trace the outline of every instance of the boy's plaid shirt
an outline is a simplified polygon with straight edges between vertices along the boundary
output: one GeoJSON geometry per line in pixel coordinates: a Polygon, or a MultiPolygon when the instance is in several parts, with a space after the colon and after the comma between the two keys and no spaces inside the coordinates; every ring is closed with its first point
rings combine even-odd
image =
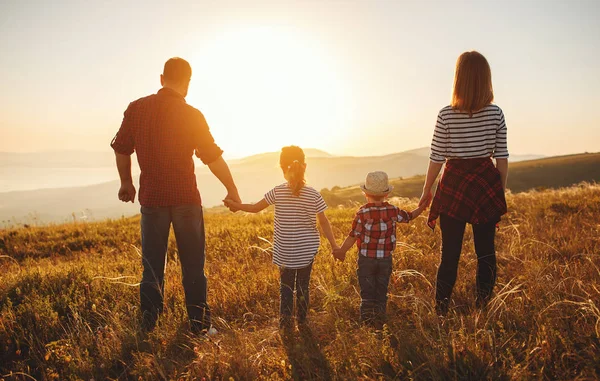
{"type": "Polygon", "coordinates": [[[396,244],[396,223],[401,222],[408,223],[411,219],[411,213],[401,209],[386,202],[379,205],[373,203],[369,203],[361,207],[357,213],[353,222],[352,229],[350,236],[357,238],[357,245],[359,254],[371,258],[382,258],[391,256],[396,244]]]}

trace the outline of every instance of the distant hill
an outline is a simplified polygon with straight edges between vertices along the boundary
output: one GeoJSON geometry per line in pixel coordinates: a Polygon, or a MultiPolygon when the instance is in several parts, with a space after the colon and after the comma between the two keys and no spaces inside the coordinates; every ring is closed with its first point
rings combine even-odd
{"type": "MultiPolygon", "coordinates": [[[[592,182],[600,182],[600,153],[587,153],[575,155],[562,156],[512,163],[509,167],[508,188],[515,193],[535,189],[556,188],[569,186],[583,181],[592,182]]],[[[320,191],[329,205],[342,205],[364,203],[364,197],[358,185],[348,187],[327,189],[320,191]]],[[[390,197],[420,197],[425,177],[420,175],[409,178],[401,179],[391,179],[390,183],[395,187],[390,197]]]]}
{"type": "MultiPolygon", "coordinates": [[[[118,180],[99,184],[55,189],[43,189],[0,193],[0,221],[38,222],[62,222],[82,218],[91,220],[132,215],[139,212],[139,204],[123,204],[117,200],[118,180]]],[[[359,157],[347,156],[334,156],[316,149],[307,149],[307,177],[310,185],[319,190],[336,186],[346,187],[361,182],[368,171],[385,170],[391,178],[408,178],[425,173],[428,164],[429,148],[424,148],[382,156],[359,157]]],[[[278,163],[278,152],[272,152],[235,160],[228,161],[244,202],[256,201],[263,197],[265,192],[284,181],[278,163]]],[[[210,207],[221,204],[226,191],[206,167],[197,162],[197,179],[204,205],[210,207]]],[[[109,162],[111,173],[116,174],[113,157],[98,154],[88,161],[80,163],[81,166],[90,166],[90,174],[92,163],[109,162]]],[[[66,153],[48,153],[48,162],[67,164],[75,160],[66,153]]],[[[25,157],[18,154],[12,159],[18,158],[17,162],[26,165],[25,157]]],[[[44,154],[36,154],[36,160],[43,161],[44,154]]],[[[417,188],[421,186],[416,183],[412,186],[417,188]]],[[[407,187],[410,182],[405,182],[403,186],[407,187]]],[[[139,183],[136,175],[135,184],[139,183]]]]}

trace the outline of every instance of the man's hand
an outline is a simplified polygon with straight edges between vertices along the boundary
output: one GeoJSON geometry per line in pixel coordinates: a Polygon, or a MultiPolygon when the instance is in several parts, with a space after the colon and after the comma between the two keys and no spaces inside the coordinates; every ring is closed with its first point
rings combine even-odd
{"type": "Polygon", "coordinates": [[[118,192],[118,198],[123,202],[130,202],[130,200],[133,204],[135,201],[136,190],[135,187],[132,182],[122,182],[120,188],[118,192]]]}
{"type": "Polygon", "coordinates": [[[238,192],[237,189],[235,190],[229,190],[227,195],[225,198],[225,200],[229,200],[239,204],[243,203],[242,202],[238,192]]]}

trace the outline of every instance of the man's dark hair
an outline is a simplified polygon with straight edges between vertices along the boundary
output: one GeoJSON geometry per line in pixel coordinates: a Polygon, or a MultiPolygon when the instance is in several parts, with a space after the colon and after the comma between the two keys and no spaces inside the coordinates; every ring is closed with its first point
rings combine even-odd
{"type": "Polygon", "coordinates": [[[164,78],[171,81],[180,82],[185,82],[190,80],[192,72],[190,64],[185,60],[181,58],[177,57],[171,58],[165,63],[163,73],[164,78]]]}

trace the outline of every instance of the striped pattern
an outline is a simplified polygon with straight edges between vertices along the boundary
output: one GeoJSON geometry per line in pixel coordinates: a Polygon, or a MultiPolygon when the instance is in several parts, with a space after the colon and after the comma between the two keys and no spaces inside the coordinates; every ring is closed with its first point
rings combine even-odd
{"type": "Polygon", "coordinates": [[[273,263],[284,268],[299,269],[308,266],[313,260],[318,250],[320,243],[320,235],[316,223],[316,215],[326,210],[327,206],[320,193],[310,186],[304,186],[301,190],[299,196],[294,196],[286,182],[267,192],[264,197],[268,204],[275,205],[274,232],[273,263]]]}
{"type": "Polygon", "coordinates": [[[507,128],[502,110],[496,105],[490,104],[470,117],[467,113],[456,111],[450,106],[445,107],[439,112],[432,142],[430,160],[441,164],[448,159],[466,159],[492,157],[497,158],[508,158],[507,139],[507,128]]]}

